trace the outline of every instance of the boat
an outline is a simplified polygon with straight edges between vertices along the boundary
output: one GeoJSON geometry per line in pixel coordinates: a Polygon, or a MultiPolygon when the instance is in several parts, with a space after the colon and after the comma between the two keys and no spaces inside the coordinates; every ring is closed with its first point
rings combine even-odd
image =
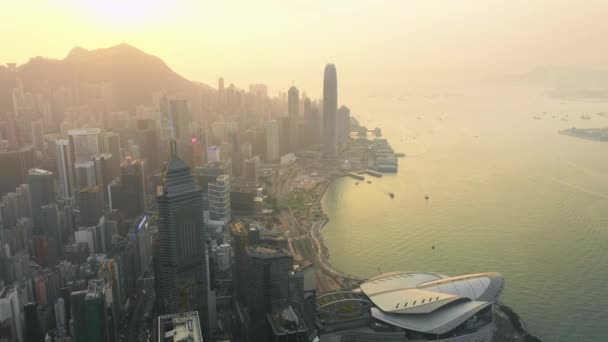
{"type": "Polygon", "coordinates": [[[365,182],[369,183],[367,184],[371,184],[373,182],[369,180],[365,182]]]}
{"type": "Polygon", "coordinates": [[[390,192],[389,195],[392,200],[394,197],[394,193],[390,192]]]}
{"type": "Polygon", "coordinates": [[[590,120],[591,118],[591,116],[587,115],[582,115],[579,117],[583,120],[590,120]]]}

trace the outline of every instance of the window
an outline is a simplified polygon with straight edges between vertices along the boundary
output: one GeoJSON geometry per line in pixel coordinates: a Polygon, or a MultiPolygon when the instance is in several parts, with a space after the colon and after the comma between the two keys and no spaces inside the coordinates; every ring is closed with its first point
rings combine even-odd
{"type": "Polygon", "coordinates": [[[407,307],[408,303],[409,302],[405,302],[404,307],[404,308],[407,307]]]}
{"type": "Polygon", "coordinates": [[[436,300],[439,300],[439,297],[437,295],[436,300]]]}
{"type": "Polygon", "coordinates": [[[397,303],[395,309],[398,309],[399,307],[399,303],[397,303]]]}
{"type": "Polygon", "coordinates": [[[415,306],[416,305],[416,301],[414,301],[412,305],[415,306]]]}
{"type": "Polygon", "coordinates": [[[423,299],[421,303],[422,304],[426,303],[425,302],[425,299],[423,299]]]}

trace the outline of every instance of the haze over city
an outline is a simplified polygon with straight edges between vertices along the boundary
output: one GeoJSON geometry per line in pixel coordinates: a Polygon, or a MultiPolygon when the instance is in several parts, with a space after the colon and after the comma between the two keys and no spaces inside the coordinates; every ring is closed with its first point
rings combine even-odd
{"type": "Polygon", "coordinates": [[[343,71],[341,91],[347,100],[378,88],[412,90],[431,86],[438,89],[460,87],[463,81],[475,85],[486,77],[502,73],[522,73],[543,65],[572,65],[595,69],[605,68],[608,50],[602,43],[608,30],[608,25],[602,19],[608,8],[606,1],[594,0],[584,2],[543,0],[530,3],[476,0],[463,2],[423,1],[313,1],[285,3],[279,1],[223,2],[182,0],[178,1],[78,1],[74,0],[46,1],[26,0],[3,3],[4,18],[0,24],[3,34],[0,39],[3,60],[24,64],[32,55],[63,59],[74,46],[95,49],[125,42],[163,59],[177,72],[189,79],[211,84],[221,75],[242,87],[257,81],[268,84],[272,94],[287,87],[293,82],[313,96],[321,95],[320,84],[314,75],[318,74],[320,65],[330,62],[336,63],[343,71]]]}
{"type": "Polygon", "coordinates": [[[608,335],[606,284],[608,273],[608,63],[607,1],[538,0],[530,3],[489,0],[451,1],[282,1],[122,0],[24,0],[3,2],[0,23],[0,215],[0,342],[228,342],[344,342],[403,341],[478,342],[601,341],[608,335]]]}

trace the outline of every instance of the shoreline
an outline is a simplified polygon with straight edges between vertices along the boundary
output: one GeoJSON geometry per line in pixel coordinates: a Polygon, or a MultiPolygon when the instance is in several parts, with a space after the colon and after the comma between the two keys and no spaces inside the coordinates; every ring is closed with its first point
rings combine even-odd
{"type": "MultiPolygon", "coordinates": [[[[331,278],[337,283],[342,285],[342,288],[347,288],[355,284],[359,284],[367,279],[347,274],[334,266],[330,261],[330,252],[323,239],[322,230],[330,220],[328,214],[324,211],[321,203],[326,192],[329,187],[335,180],[347,176],[345,175],[331,177],[322,183],[323,188],[319,195],[315,200],[314,205],[318,207],[324,219],[319,221],[313,221],[309,232],[311,240],[317,250],[317,259],[315,263],[319,268],[322,273],[331,278]]],[[[495,306],[496,329],[492,342],[524,341],[539,342],[542,340],[529,332],[525,323],[521,317],[510,307],[502,302],[498,302],[495,306]]]]}
{"type": "Polygon", "coordinates": [[[324,220],[313,222],[310,231],[311,237],[318,250],[318,257],[319,265],[323,270],[325,272],[333,274],[335,276],[343,278],[342,285],[347,285],[343,282],[355,282],[359,283],[364,280],[364,278],[349,274],[334,266],[330,261],[330,255],[329,250],[325,242],[322,234],[322,230],[330,220],[330,219],[326,212],[323,210],[321,202],[329,186],[337,179],[345,177],[345,174],[340,176],[334,176],[322,183],[323,188],[321,193],[319,195],[314,204],[319,207],[319,209],[324,218],[324,220]]]}

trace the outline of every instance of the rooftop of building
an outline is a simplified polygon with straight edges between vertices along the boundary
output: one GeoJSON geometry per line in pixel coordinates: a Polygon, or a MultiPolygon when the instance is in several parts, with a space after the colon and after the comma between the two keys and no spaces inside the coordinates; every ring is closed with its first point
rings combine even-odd
{"type": "Polygon", "coordinates": [[[0,290],[0,299],[2,299],[6,298],[12,294],[16,289],[16,287],[11,285],[12,286],[6,286],[0,290]]]}
{"type": "Polygon", "coordinates": [[[279,310],[275,311],[268,315],[270,324],[274,333],[277,334],[284,334],[289,332],[293,332],[305,330],[305,325],[303,320],[298,313],[294,310],[292,306],[287,306],[279,310]]]}
{"type": "Polygon", "coordinates": [[[93,193],[100,192],[100,187],[96,185],[94,186],[93,186],[85,188],[79,190],[80,193],[93,193]]]}
{"type": "Polygon", "coordinates": [[[497,301],[504,287],[504,277],[497,272],[480,273],[454,277],[431,273],[393,272],[383,274],[373,278],[361,284],[360,290],[369,300],[374,305],[371,309],[372,316],[379,321],[408,330],[434,334],[444,334],[458,327],[466,321],[497,301]]]}
{"type": "Polygon", "coordinates": [[[68,135],[76,136],[81,135],[86,135],[97,134],[101,133],[101,129],[97,128],[79,128],[77,129],[72,129],[68,130],[68,135]]]}
{"type": "Polygon", "coordinates": [[[285,250],[281,248],[267,245],[254,245],[247,247],[247,251],[250,256],[261,258],[279,257],[284,256],[289,256],[289,253],[285,250]]]}
{"type": "Polygon", "coordinates": [[[139,166],[143,165],[143,160],[137,159],[132,159],[131,157],[127,157],[120,165],[121,168],[124,168],[134,166],[139,166]]]}
{"type": "Polygon", "coordinates": [[[159,316],[158,319],[158,340],[164,342],[182,341],[195,342],[203,342],[198,312],[187,312],[178,314],[159,316]]]}
{"type": "Polygon", "coordinates": [[[33,169],[29,169],[28,174],[31,175],[52,175],[54,174],[50,171],[38,168],[31,168],[33,169]]]}
{"type": "Polygon", "coordinates": [[[93,161],[79,161],[81,162],[76,162],[75,165],[76,168],[82,167],[84,168],[93,167],[94,164],[93,161]]]}
{"type": "Polygon", "coordinates": [[[99,154],[95,154],[92,158],[97,159],[108,159],[112,157],[112,154],[110,153],[97,153],[99,154]]]}
{"type": "Polygon", "coordinates": [[[198,171],[208,171],[212,169],[215,169],[224,170],[230,167],[232,163],[228,160],[218,160],[220,161],[215,161],[209,162],[203,166],[200,166],[196,167],[197,172],[198,171]]]}
{"type": "Polygon", "coordinates": [[[235,221],[230,224],[231,230],[232,233],[237,234],[242,234],[247,235],[249,228],[248,230],[248,225],[247,225],[242,221],[235,221]]]}
{"type": "Polygon", "coordinates": [[[96,280],[91,280],[88,285],[86,297],[88,299],[92,299],[99,298],[102,294],[105,283],[103,279],[94,279],[96,280]]]}

